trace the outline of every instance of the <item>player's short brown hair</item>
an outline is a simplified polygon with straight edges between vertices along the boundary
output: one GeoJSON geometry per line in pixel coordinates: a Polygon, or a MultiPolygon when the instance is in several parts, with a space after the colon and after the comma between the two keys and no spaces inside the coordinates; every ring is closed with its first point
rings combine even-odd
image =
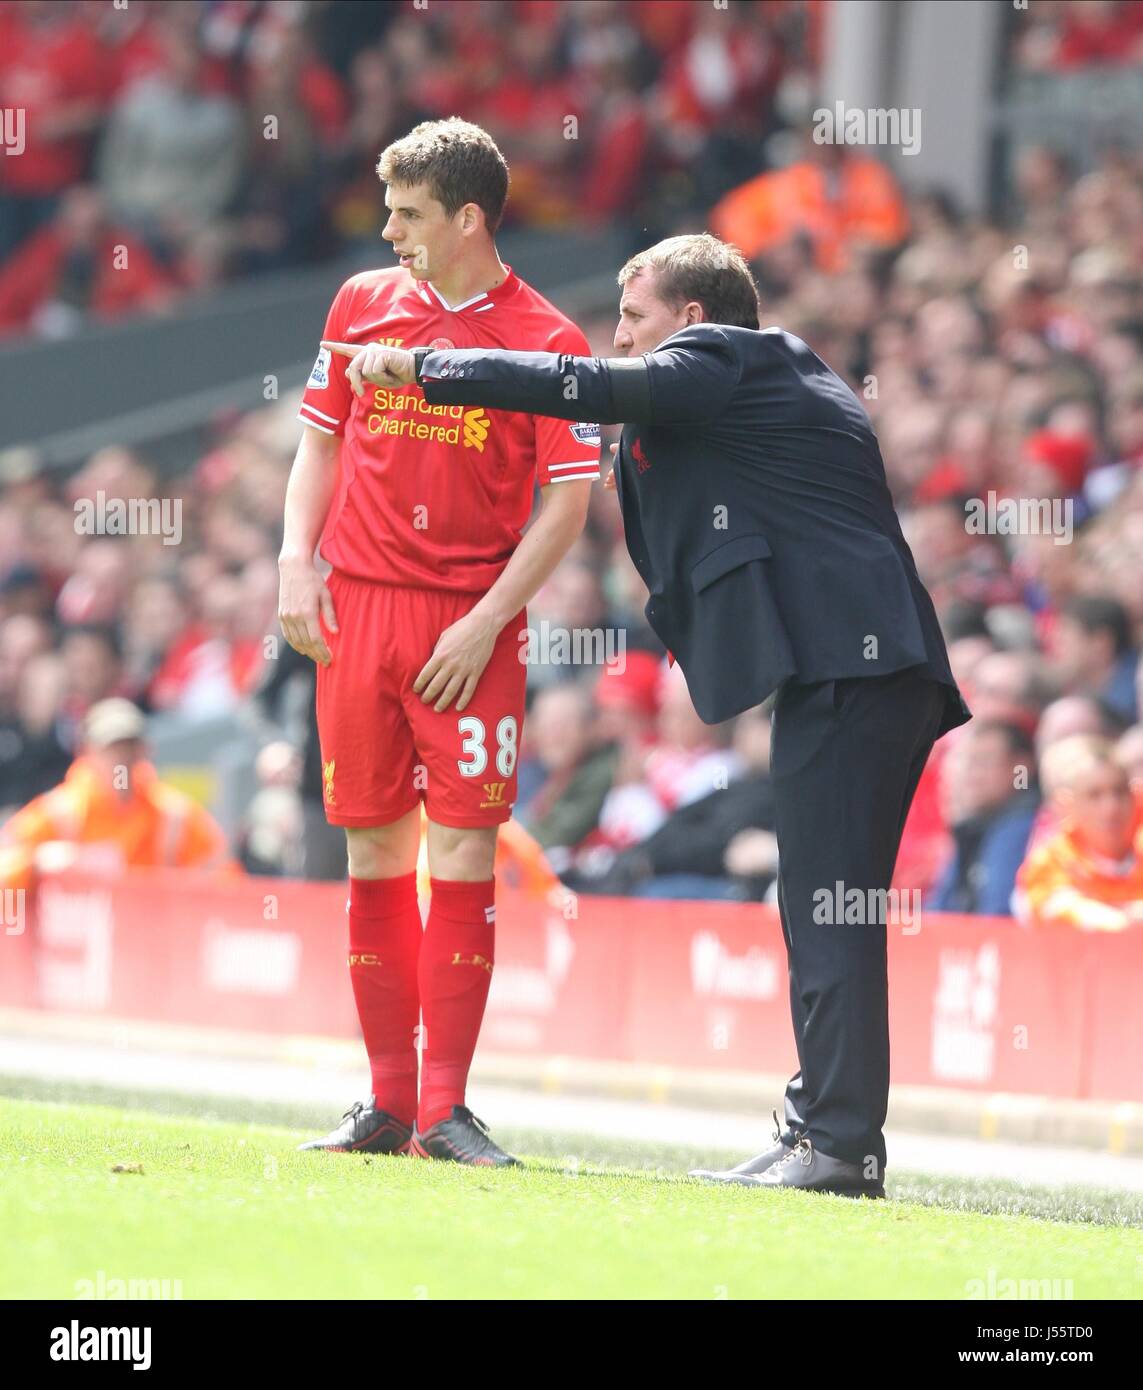
{"type": "Polygon", "coordinates": [[[630,258],[618,273],[618,282],[622,287],[636,273],[649,270],[655,274],[655,288],[659,297],[676,309],[691,301],[701,303],[708,322],[755,329],[759,327],[757,286],[745,259],[738,248],[708,233],[669,237],[630,258]]]}
{"type": "Polygon", "coordinates": [[[467,203],[474,203],[483,211],[488,232],[495,233],[500,223],[508,194],[509,172],[506,161],[489,133],[480,127],[457,117],[423,122],[383,151],[375,169],[383,183],[410,186],[427,183],[433,196],[451,217],[467,203]]]}

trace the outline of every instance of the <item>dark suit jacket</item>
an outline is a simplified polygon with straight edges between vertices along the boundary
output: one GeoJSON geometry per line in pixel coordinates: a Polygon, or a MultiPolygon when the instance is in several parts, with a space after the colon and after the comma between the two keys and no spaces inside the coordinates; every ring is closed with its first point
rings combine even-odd
{"type": "Polygon", "coordinates": [[[679,331],[643,357],[620,361],[555,354],[466,349],[427,353],[419,362],[418,376],[428,401],[523,411],[576,421],[626,422],[617,461],[618,487],[628,549],[648,589],[647,620],[684,669],[695,709],[711,724],[756,705],[790,677],[806,682],[883,675],[914,666],[949,689],[940,734],[971,718],[953,679],[937,618],[896,518],[875,434],[862,407],[844,382],[801,341],[786,332],[701,324],[679,331]]]}

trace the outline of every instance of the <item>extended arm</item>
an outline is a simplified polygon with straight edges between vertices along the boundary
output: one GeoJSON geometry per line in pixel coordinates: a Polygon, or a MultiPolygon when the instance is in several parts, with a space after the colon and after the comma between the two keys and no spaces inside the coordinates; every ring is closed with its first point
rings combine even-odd
{"type": "Polygon", "coordinates": [[[566,420],[592,419],[604,423],[643,422],[651,419],[651,390],[646,358],[610,359],[544,352],[467,349],[413,353],[421,365],[417,379],[430,403],[468,405],[538,414],[566,420]]]}
{"type": "Polygon", "coordinates": [[[352,359],[345,373],[359,395],[365,381],[392,387],[418,382],[431,404],[473,405],[571,420],[589,419],[605,423],[695,424],[718,418],[725,410],[738,383],[741,367],[732,341],[717,325],[698,325],[674,335],[665,345],[639,358],[602,358],[553,353],[483,349],[405,350],[324,341],[322,346],[352,359]]]}

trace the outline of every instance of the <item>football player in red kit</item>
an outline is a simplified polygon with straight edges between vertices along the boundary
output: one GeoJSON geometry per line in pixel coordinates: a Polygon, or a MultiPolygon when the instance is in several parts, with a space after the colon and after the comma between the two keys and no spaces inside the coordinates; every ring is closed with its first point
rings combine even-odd
{"type": "MultiPolygon", "coordinates": [[[[371,1098],[352,1107],[331,1134],[302,1148],[418,1155],[476,1164],[513,1164],[465,1105],[465,1088],[494,965],[494,858],[498,826],[511,815],[525,694],[525,605],[582,531],[592,481],[598,477],[599,427],[499,411],[428,406],[419,387],[350,389],[342,357],[322,346],[298,413],[305,426],[288,484],[281,557],[280,621],[287,641],[317,663],[317,712],[327,818],[346,829],[349,867],[349,969],[371,1070],[371,1098]],[[423,931],[415,873],[422,801],[427,815],[431,902],[423,931]],[[425,1032],[419,1089],[415,1032],[421,1015],[425,1032]],[[537,483],[543,502],[526,533],[537,483]],[[314,561],[318,543],[330,575],[314,561]]],[[[383,233],[400,265],[356,275],[341,287],[327,317],[323,342],[394,346],[504,347],[585,354],[584,334],[499,259],[494,238],[507,196],[508,166],[488,133],[456,118],[424,123],[386,149],[377,165],[389,214],[383,233]]]]}

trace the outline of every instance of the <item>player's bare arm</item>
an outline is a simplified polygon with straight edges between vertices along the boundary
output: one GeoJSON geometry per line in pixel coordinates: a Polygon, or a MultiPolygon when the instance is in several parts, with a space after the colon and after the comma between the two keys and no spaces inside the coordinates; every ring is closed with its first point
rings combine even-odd
{"type": "Polygon", "coordinates": [[[541,508],[499,578],[469,613],[441,633],[431,656],[412,686],[426,704],[432,702],[438,713],[448,709],[455,698],[457,712],[462,712],[471,699],[501,630],[530,600],[555,569],[583,529],[589,503],[591,482],[569,482],[548,485],[541,490],[541,508]]]}
{"type": "Polygon", "coordinates": [[[321,632],[320,618],[332,632],[338,629],[331,595],[315,564],[314,556],[335,487],[340,440],[307,426],[303,432],[288,481],[285,503],[283,542],[279,557],[280,588],[278,617],[285,639],[296,651],[328,667],[332,656],[321,632]]]}

